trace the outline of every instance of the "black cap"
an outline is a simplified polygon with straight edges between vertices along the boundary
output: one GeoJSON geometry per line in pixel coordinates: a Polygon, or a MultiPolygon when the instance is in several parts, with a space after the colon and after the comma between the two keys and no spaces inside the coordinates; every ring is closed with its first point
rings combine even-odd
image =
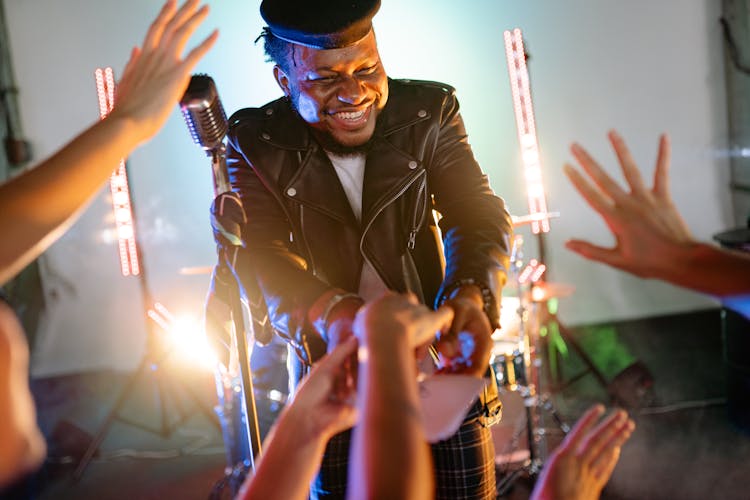
{"type": "Polygon", "coordinates": [[[270,32],[277,37],[290,42],[318,49],[329,49],[346,47],[352,45],[366,36],[371,29],[371,20],[380,7],[380,0],[263,0],[260,9],[261,15],[267,24],[270,32]]]}

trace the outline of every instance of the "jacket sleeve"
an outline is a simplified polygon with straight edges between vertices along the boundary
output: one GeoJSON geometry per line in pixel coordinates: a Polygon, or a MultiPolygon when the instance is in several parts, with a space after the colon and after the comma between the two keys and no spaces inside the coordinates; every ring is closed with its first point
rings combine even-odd
{"type": "Polygon", "coordinates": [[[238,263],[243,272],[240,278],[244,284],[252,284],[252,280],[256,280],[267,306],[269,318],[275,331],[295,348],[300,359],[309,363],[326,352],[325,343],[309,319],[308,312],[318,300],[331,290],[330,286],[314,277],[292,238],[293,230],[290,220],[277,189],[272,186],[270,180],[261,178],[237,145],[236,135],[230,130],[227,151],[227,168],[232,189],[239,194],[246,214],[247,223],[242,229],[243,249],[237,257],[243,261],[238,263]]]}
{"type": "Polygon", "coordinates": [[[442,216],[439,224],[442,232],[446,266],[445,277],[436,299],[436,306],[440,305],[456,288],[464,284],[475,284],[481,288],[485,299],[485,310],[493,328],[499,327],[500,296],[507,277],[512,231],[511,219],[503,200],[495,195],[486,176],[481,170],[472,153],[454,92],[450,89],[446,91],[440,112],[441,116],[428,181],[431,187],[436,209],[442,216]]]}

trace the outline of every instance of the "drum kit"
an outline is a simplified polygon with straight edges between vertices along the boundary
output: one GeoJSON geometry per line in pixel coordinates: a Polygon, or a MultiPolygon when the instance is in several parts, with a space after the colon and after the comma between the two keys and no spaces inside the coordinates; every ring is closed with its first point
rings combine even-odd
{"type": "Polygon", "coordinates": [[[524,475],[535,479],[547,457],[547,439],[552,429],[547,423],[552,423],[563,433],[568,433],[569,427],[559,416],[546,389],[548,379],[543,368],[546,351],[545,340],[541,333],[544,329],[547,318],[544,310],[550,300],[568,296],[573,293],[573,287],[559,284],[547,283],[542,280],[544,265],[532,259],[526,262],[523,255],[523,237],[517,235],[514,240],[508,284],[501,303],[501,328],[493,333],[493,348],[491,362],[504,406],[504,422],[492,429],[497,448],[500,452],[496,457],[497,466],[505,467],[504,474],[498,484],[498,494],[503,495],[509,491],[516,479],[524,475]],[[516,423],[512,421],[514,405],[517,411],[516,423]],[[524,421],[525,425],[518,425],[519,419],[524,421]],[[525,437],[526,448],[521,444],[525,437]]]}

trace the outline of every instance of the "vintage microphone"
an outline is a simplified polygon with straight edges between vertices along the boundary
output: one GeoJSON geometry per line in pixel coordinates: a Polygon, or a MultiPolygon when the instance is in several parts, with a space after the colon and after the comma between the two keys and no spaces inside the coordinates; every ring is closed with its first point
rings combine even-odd
{"type": "MultiPolygon", "coordinates": [[[[244,430],[249,441],[250,457],[237,456],[244,454],[236,449],[228,452],[228,459],[232,468],[240,461],[249,460],[251,467],[255,470],[255,462],[261,451],[260,435],[253,386],[247,337],[244,324],[242,298],[245,294],[238,276],[233,265],[233,261],[241,245],[239,230],[242,221],[222,220],[223,212],[214,210],[218,206],[224,206],[224,199],[230,199],[241,209],[233,213],[242,213],[240,199],[231,191],[226,166],[226,148],[224,140],[228,127],[227,118],[217,92],[213,79],[206,74],[197,74],[192,76],[189,86],[180,102],[180,106],[194,142],[200,146],[211,159],[215,197],[212,215],[222,234],[216,239],[219,244],[219,261],[216,267],[212,283],[218,287],[217,280],[226,286],[225,292],[231,312],[237,344],[237,350],[246,414],[244,430]]],[[[254,342],[253,320],[247,322],[250,326],[250,335],[254,342]]]]}

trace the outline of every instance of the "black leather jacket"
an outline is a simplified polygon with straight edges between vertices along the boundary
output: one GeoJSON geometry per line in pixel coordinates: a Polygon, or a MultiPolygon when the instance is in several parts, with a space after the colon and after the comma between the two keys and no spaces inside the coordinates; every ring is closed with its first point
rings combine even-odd
{"type": "Polygon", "coordinates": [[[411,291],[428,304],[438,304],[455,284],[471,280],[491,292],[486,313],[495,328],[499,320],[499,295],[507,274],[511,222],[502,200],[495,196],[471,152],[453,89],[445,84],[389,79],[389,100],[380,114],[366,162],[361,225],[357,221],[329,158],[309,133],[308,128],[283,97],[260,108],[241,109],[230,118],[227,159],[231,185],[242,198],[248,221],[242,235],[246,246],[243,257],[252,271],[242,279],[249,289],[258,283],[274,329],[294,346],[300,359],[308,364],[325,353],[325,344],[307,318],[308,309],[321,295],[332,287],[357,292],[363,258],[369,261],[389,288],[400,292],[411,291]],[[441,215],[438,229],[433,214],[433,208],[441,215]]]}

